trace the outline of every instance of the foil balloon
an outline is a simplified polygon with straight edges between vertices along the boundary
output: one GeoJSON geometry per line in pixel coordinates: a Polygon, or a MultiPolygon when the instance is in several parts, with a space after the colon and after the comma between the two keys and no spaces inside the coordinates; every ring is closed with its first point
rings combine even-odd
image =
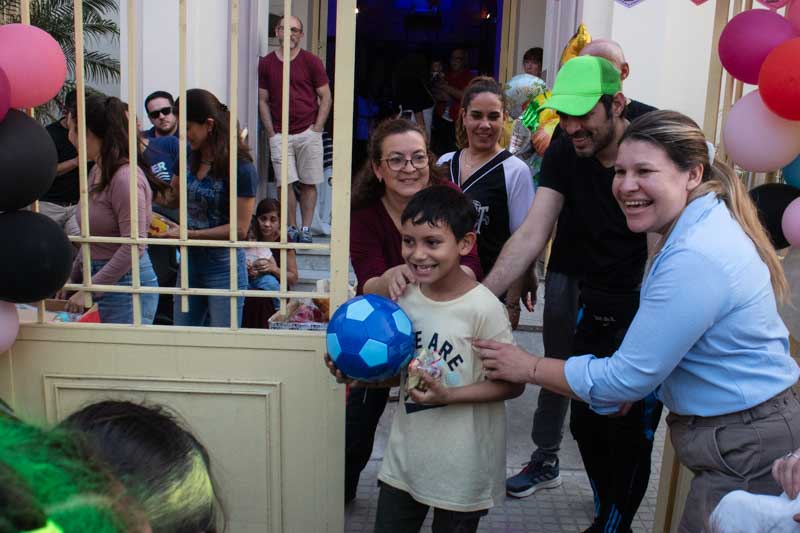
{"type": "Polygon", "coordinates": [[[546,93],[547,89],[545,82],[539,78],[532,75],[523,73],[512,77],[504,86],[504,92],[507,110],[512,119],[520,118],[533,99],[542,94],[546,93]]]}
{"type": "Polygon", "coordinates": [[[779,307],[779,313],[791,335],[797,340],[800,340],[800,248],[795,247],[790,249],[783,261],[783,266],[790,290],[790,295],[779,307]]]}
{"type": "Polygon", "coordinates": [[[592,39],[587,29],[585,24],[581,23],[576,32],[568,42],[561,55],[560,64],[562,65],[571,59],[578,56],[580,52],[592,39]]]}

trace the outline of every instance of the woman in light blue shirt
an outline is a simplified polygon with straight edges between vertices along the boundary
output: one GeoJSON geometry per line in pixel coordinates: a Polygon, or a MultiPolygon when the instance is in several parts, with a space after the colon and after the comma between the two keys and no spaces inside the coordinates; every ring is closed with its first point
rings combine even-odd
{"type": "Polygon", "coordinates": [[[678,458],[695,474],[679,531],[700,532],[720,498],[732,490],[779,494],[780,488],[770,474],[773,461],[800,446],[800,403],[789,388],[797,382],[800,370],[789,354],[788,333],[777,312],[776,299],[787,293],[787,282],[780,263],[741,181],[729,167],[713,160],[713,146],[707,143],[700,128],[689,118],[676,112],[662,111],[646,114],[630,124],[620,143],[613,191],[632,231],[654,233],[661,238],[642,285],[640,307],[618,351],[611,357],[599,359],[592,355],[573,356],[565,362],[554,359],[533,358],[518,347],[478,340],[488,378],[536,384],[586,402],[599,414],[616,414],[652,392],[672,411],[667,419],[678,458]]]}

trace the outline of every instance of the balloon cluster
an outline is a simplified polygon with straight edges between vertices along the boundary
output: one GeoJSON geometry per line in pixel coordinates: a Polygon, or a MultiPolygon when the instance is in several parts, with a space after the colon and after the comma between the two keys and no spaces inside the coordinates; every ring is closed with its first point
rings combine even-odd
{"type": "Polygon", "coordinates": [[[29,108],[46,103],[58,93],[66,78],[66,59],[60,46],[49,34],[33,26],[18,24],[0,25],[0,247],[6,259],[0,263],[0,352],[7,350],[14,341],[19,327],[15,303],[38,301],[54,294],[66,281],[69,275],[72,256],[72,247],[62,228],[48,217],[24,209],[49,190],[55,178],[57,165],[57,152],[51,137],[42,125],[17,108],[29,108]]]}
{"type": "Polygon", "coordinates": [[[746,170],[757,172],[766,172],[776,170],[789,164],[800,154],[800,86],[797,82],[800,77],[800,7],[800,1],[794,0],[786,6],[787,17],[782,16],[774,11],[759,9],[746,10],[732,18],[725,27],[720,37],[718,49],[721,62],[731,76],[747,84],[758,85],[758,89],[748,94],[732,107],[722,133],[726,149],[735,163],[746,170]]]}

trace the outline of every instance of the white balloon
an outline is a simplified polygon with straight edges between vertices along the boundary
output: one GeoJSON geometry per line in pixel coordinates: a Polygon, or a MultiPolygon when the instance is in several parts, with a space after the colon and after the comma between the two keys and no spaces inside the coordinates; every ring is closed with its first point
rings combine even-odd
{"type": "Polygon", "coordinates": [[[779,307],[779,313],[791,335],[800,342],[800,247],[792,247],[783,261],[783,266],[790,288],[790,295],[786,302],[779,307]]]}
{"type": "Polygon", "coordinates": [[[19,322],[17,310],[15,304],[8,302],[0,301],[0,353],[7,351],[13,344],[19,331],[19,322]]]}

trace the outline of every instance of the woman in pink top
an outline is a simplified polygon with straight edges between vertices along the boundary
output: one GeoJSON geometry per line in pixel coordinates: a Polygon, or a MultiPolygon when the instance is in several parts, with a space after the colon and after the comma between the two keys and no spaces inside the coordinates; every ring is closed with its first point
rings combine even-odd
{"type": "MultiPolygon", "coordinates": [[[[96,163],[88,175],[89,195],[89,228],[91,236],[128,237],[132,235],[131,226],[129,142],[128,133],[127,105],[115,97],[94,95],[86,98],[86,142],[87,158],[96,163]]],[[[131,245],[94,243],[90,246],[92,285],[131,285],[131,245]]],[[[139,148],[136,172],[138,199],[138,237],[147,237],[152,211],[153,194],[166,190],[167,186],[157,179],[143,162],[139,148]]],[[[132,296],[128,293],[94,293],[102,323],[133,323],[132,296]]],[[[157,279],[145,246],[139,246],[140,286],[157,287],[157,279]]],[[[141,323],[152,324],[158,300],[158,294],[141,294],[141,323]]],[[[67,309],[76,312],[83,309],[84,294],[79,290],[70,297],[67,309]]],[[[74,262],[70,283],[80,282],[82,278],[82,254],[78,253],[74,262]]],[[[75,117],[71,116],[68,121],[70,140],[76,145],[77,131],[75,117]]],[[[77,222],[82,223],[80,209],[77,222]]]]}

